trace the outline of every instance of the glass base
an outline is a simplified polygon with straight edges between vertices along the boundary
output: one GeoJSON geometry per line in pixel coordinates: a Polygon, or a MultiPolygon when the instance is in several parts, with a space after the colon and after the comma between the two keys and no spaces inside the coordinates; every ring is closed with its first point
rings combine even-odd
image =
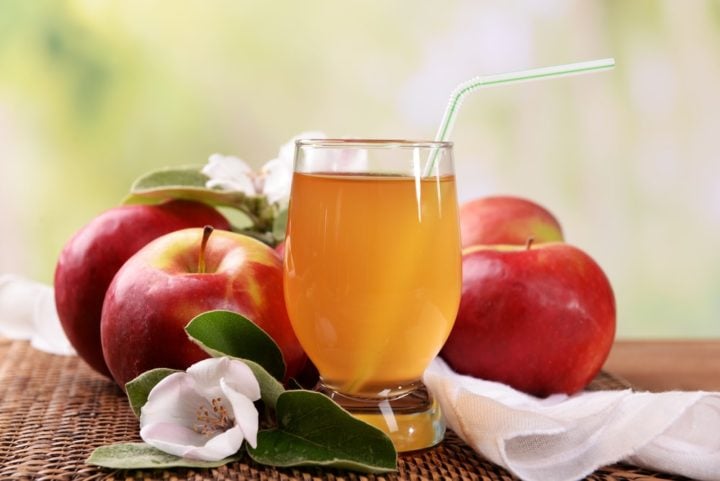
{"type": "Polygon", "coordinates": [[[321,382],[317,385],[317,390],[327,395],[357,418],[380,429],[389,436],[398,452],[414,451],[431,447],[442,441],[445,433],[445,424],[441,414],[440,406],[431,395],[424,384],[420,382],[414,383],[410,389],[406,388],[386,396],[376,396],[370,397],[344,394],[325,385],[321,382]]]}

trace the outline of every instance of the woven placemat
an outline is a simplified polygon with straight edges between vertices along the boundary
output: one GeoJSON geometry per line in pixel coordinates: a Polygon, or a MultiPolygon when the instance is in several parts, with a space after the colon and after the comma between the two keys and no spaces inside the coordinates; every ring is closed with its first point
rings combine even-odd
{"type": "MultiPolygon", "coordinates": [[[[65,357],[46,354],[31,348],[27,342],[0,339],[0,481],[37,479],[51,481],[84,480],[142,480],[151,479],[178,480],[342,481],[425,480],[441,481],[516,480],[507,471],[481,458],[453,433],[449,432],[443,444],[425,451],[400,456],[397,473],[387,475],[366,475],[333,469],[278,469],[255,464],[251,461],[233,463],[216,469],[190,469],[130,471],[112,471],[89,466],[84,462],[94,448],[109,443],[138,441],[138,422],[132,413],[123,393],[111,382],[93,371],[77,357],[65,357]]],[[[625,465],[614,465],[599,470],[587,479],[596,480],[685,479],[680,477],[655,473],[625,465]]],[[[591,385],[590,389],[616,389],[628,387],[626,383],[606,373],[602,373],[591,385]]]]}

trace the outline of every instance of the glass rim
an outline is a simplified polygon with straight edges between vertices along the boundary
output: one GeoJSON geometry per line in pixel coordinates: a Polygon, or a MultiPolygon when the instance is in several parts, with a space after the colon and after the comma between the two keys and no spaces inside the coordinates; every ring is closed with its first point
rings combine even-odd
{"type": "Polygon", "coordinates": [[[339,148],[346,147],[385,148],[450,148],[454,145],[452,141],[413,140],[403,139],[386,139],[370,138],[366,139],[360,138],[337,138],[315,139],[299,139],[295,141],[296,147],[325,147],[330,148],[334,147],[339,148]]]}

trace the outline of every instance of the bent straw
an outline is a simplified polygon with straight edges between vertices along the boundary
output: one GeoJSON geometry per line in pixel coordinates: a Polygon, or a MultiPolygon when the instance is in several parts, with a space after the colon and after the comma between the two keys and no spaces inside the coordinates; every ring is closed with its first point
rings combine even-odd
{"type": "MultiPolygon", "coordinates": [[[[522,71],[475,77],[460,84],[452,93],[439,128],[435,137],[436,141],[446,141],[455,121],[459,107],[466,96],[470,93],[482,87],[486,87],[566,76],[582,74],[609,69],[615,66],[614,57],[596,60],[527,70],[522,71]]],[[[425,176],[429,175],[434,167],[438,151],[434,149],[431,159],[427,166],[425,176]]]]}
{"type": "MultiPolygon", "coordinates": [[[[505,84],[586,73],[614,67],[615,63],[613,58],[596,60],[528,70],[523,71],[476,77],[460,84],[453,92],[447,107],[435,140],[440,141],[446,141],[462,101],[466,95],[479,88],[505,84]]],[[[379,367],[377,363],[381,357],[377,356],[360,365],[360,372],[342,388],[343,392],[353,394],[361,388],[375,373],[379,367]]],[[[423,177],[429,176],[435,166],[440,147],[433,147],[423,177]]]]}

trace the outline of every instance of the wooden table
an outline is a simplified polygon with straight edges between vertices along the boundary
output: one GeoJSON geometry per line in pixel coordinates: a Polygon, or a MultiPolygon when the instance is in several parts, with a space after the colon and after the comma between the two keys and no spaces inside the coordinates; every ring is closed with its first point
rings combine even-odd
{"type": "MultiPolygon", "coordinates": [[[[95,373],[76,357],[55,356],[33,350],[28,343],[0,338],[0,481],[42,479],[46,481],[91,480],[138,481],[164,479],[218,481],[239,481],[258,480],[271,481],[316,480],[355,481],[398,481],[402,480],[429,481],[493,480],[512,481],[517,479],[501,468],[483,459],[451,432],[438,447],[401,456],[398,462],[398,472],[387,475],[367,475],[315,468],[287,469],[258,466],[244,460],[213,470],[134,471],[130,472],[103,470],[86,464],[85,460],[94,447],[114,442],[138,441],[138,422],[128,406],[125,396],[110,381],[95,373]]],[[[720,390],[720,340],[704,341],[617,341],[605,368],[606,372],[623,377],[640,390],[689,389],[720,390]]],[[[589,481],[630,480],[680,480],[685,478],[641,469],[621,463],[600,468],[585,479],[589,481]]],[[[623,385],[610,377],[614,385],[623,385]]]]}
{"type": "Polygon", "coordinates": [[[655,392],[673,390],[693,390],[720,391],[720,339],[706,339],[702,340],[617,340],[603,369],[625,379],[637,390],[646,390],[655,392]]]}

